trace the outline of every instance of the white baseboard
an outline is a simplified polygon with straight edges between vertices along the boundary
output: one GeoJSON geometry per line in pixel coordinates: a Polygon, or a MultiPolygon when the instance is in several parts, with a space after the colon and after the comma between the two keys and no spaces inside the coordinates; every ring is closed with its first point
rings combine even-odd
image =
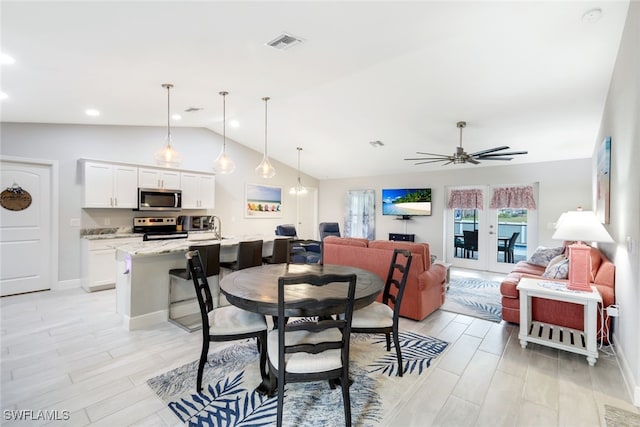
{"type": "Polygon", "coordinates": [[[168,310],[162,310],[154,312],[139,316],[131,317],[123,315],[123,327],[129,331],[133,330],[144,329],[159,323],[166,322],[168,321],[168,310]]]}
{"type": "Polygon", "coordinates": [[[51,288],[51,290],[64,290],[77,288],[81,287],[81,280],[79,279],[70,279],[72,280],[57,281],[59,282],[53,284],[51,288]]]}
{"type": "MultiPolygon", "coordinates": [[[[616,352],[618,363],[620,367],[622,375],[626,385],[633,404],[638,407],[640,407],[640,385],[636,381],[631,370],[624,352],[620,346],[615,345],[615,350],[616,352]]],[[[614,344],[615,344],[616,338],[614,334],[613,338],[614,344]]]]}

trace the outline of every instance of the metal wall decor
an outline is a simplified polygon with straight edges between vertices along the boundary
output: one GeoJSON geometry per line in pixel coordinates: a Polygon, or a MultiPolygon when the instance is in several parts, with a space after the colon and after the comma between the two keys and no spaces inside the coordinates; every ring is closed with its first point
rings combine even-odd
{"type": "Polygon", "coordinates": [[[10,187],[6,188],[0,195],[0,205],[4,208],[13,211],[21,211],[26,209],[32,204],[32,197],[30,193],[19,186],[19,185],[15,183],[10,187]]]}

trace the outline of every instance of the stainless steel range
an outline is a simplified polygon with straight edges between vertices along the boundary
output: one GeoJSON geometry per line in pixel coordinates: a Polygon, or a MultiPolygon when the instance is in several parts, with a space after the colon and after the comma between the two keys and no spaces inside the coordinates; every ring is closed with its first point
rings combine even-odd
{"type": "Polygon", "coordinates": [[[188,237],[188,231],[177,231],[177,225],[176,218],[168,217],[137,217],[133,219],[133,231],[136,233],[144,233],[143,237],[143,241],[158,240],[181,239],[188,237]]]}

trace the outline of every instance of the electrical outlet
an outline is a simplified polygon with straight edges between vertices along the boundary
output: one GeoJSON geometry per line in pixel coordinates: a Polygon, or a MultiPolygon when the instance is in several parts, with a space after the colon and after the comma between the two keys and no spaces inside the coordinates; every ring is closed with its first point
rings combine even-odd
{"type": "Polygon", "coordinates": [[[610,317],[618,317],[619,313],[619,307],[616,305],[612,305],[606,308],[607,312],[607,315],[610,317]]]}

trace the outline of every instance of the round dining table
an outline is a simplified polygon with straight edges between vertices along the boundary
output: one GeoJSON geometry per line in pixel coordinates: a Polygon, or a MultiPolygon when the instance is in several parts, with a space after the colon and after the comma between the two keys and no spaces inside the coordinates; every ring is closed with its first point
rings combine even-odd
{"type": "MultiPolygon", "coordinates": [[[[360,268],[329,264],[268,264],[257,267],[248,268],[225,275],[220,282],[220,289],[230,303],[245,310],[269,316],[278,317],[278,278],[283,277],[303,276],[310,274],[320,275],[331,274],[356,274],[356,293],[354,299],[354,310],[365,307],[373,302],[384,287],[384,281],[376,274],[360,268]]],[[[287,287],[287,300],[298,298],[302,301],[308,300],[310,304],[302,304],[299,311],[286,311],[287,317],[318,316],[332,315],[338,313],[322,313],[314,309],[313,301],[328,298],[344,297],[345,293],[344,283],[337,283],[318,287],[304,284],[287,287]]],[[[262,381],[256,388],[257,392],[264,395],[272,396],[273,392],[265,366],[260,369],[263,374],[262,381]]],[[[261,359],[266,361],[266,346],[260,347],[261,359]]]]}
{"type": "MultiPolygon", "coordinates": [[[[313,274],[317,275],[334,274],[344,275],[349,274],[356,274],[357,278],[354,302],[354,309],[362,308],[372,303],[385,286],[382,279],[374,273],[358,268],[347,266],[324,264],[269,264],[241,270],[225,275],[220,282],[220,289],[230,303],[245,310],[276,317],[278,316],[278,278],[283,277],[289,277],[313,274]]],[[[287,317],[326,316],[340,313],[319,312],[313,302],[327,298],[338,298],[345,297],[345,283],[336,283],[320,287],[304,284],[287,286],[287,300],[298,298],[302,301],[308,301],[308,304],[301,304],[297,310],[285,312],[287,317]]],[[[255,390],[260,394],[272,396],[274,392],[269,380],[265,363],[261,368],[262,381],[255,390]]],[[[266,361],[266,345],[260,348],[261,360],[266,361]]]]}
{"type": "MultiPolygon", "coordinates": [[[[265,315],[278,316],[278,278],[283,277],[291,277],[312,274],[316,275],[335,274],[343,275],[348,274],[356,274],[357,279],[354,303],[355,310],[365,307],[375,300],[384,287],[384,281],[374,273],[355,267],[327,264],[271,264],[240,270],[224,276],[220,283],[220,289],[230,303],[240,308],[265,315]]],[[[307,299],[310,301],[322,299],[339,297],[344,295],[344,286],[340,287],[330,285],[319,287],[304,284],[295,286],[295,290],[291,287],[287,287],[288,299],[299,297],[300,301],[307,299]]],[[[311,313],[313,304],[306,308],[301,308],[299,312],[287,312],[288,316],[295,317],[314,315],[337,314],[335,313],[311,313]]]]}

